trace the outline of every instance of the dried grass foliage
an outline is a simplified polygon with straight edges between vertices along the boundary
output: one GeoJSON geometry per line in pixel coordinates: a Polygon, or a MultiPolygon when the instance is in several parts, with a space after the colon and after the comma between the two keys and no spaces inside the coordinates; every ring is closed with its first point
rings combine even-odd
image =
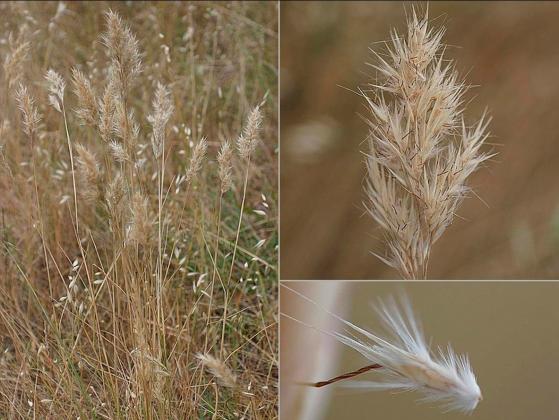
{"type": "Polygon", "coordinates": [[[118,12],[101,3],[41,4],[12,2],[0,4],[0,12],[7,18],[0,34],[7,41],[0,44],[5,53],[0,119],[0,418],[41,418],[269,418],[277,415],[277,350],[276,329],[277,291],[276,160],[275,75],[277,9],[274,4],[226,4],[170,3],[116,5],[118,12]],[[241,150],[234,150],[226,139],[244,136],[241,150]]]}

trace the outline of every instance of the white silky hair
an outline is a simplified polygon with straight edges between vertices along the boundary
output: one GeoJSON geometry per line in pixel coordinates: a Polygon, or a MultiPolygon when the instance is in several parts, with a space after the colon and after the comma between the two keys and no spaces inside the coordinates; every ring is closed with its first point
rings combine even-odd
{"type": "Polygon", "coordinates": [[[374,372],[381,377],[376,381],[345,381],[340,384],[345,388],[368,390],[386,390],[417,391],[423,395],[419,401],[439,403],[444,411],[460,411],[464,413],[471,413],[483,398],[467,355],[457,355],[449,344],[446,348],[438,347],[436,352],[431,351],[425,338],[421,324],[414,314],[409,299],[402,293],[398,302],[392,296],[374,306],[388,335],[384,338],[360,327],[323,308],[311,299],[287,286],[281,285],[327,313],[348,327],[348,331],[344,333],[325,331],[285,314],[281,314],[289,319],[333,337],[340,342],[357,351],[372,363],[380,365],[374,372]]]}

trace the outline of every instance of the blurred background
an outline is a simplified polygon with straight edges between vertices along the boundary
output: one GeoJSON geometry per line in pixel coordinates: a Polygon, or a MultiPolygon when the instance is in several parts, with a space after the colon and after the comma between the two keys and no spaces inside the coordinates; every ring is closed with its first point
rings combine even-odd
{"type": "MultiPolygon", "coordinates": [[[[311,281],[284,283],[359,326],[378,332],[380,324],[369,303],[403,291],[407,293],[417,316],[422,322],[427,340],[432,339],[432,348],[451,344],[456,352],[468,354],[484,398],[470,417],[477,420],[545,420],[558,418],[559,368],[559,312],[556,308],[559,294],[559,282],[411,282],[405,283],[373,282],[311,281]]],[[[412,419],[416,420],[465,419],[461,413],[444,413],[435,404],[418,404],[419,393],[364,392],[344,390],[330,386],[319,389],[301,386],[297,383],[325,380],[367,365],[367,360],[355,351],[326,336],[282,316],[280,324],[281,350],[280,384],[281,418],[299,420],[376,418],[386,420],[412,419]]],[[[286,288],[280,287],[281,312],[313,325],[344,333],[345,328],[286,288]]],[[[375,372],[360,375],[359,380],[375,380],[375,372]]]]}
{"type": "MultiPolygon", "coordinates": [[[[557,183],[559,156],[559,135],[556,116],[559,108],[559,27],[556,23],[559,4],[551,2],[433,2],[428,5],[432,24],[446,27],[445,43],[449,45],[445,56],[456,60],[457,69],[474,88],[465,97],[470,101],[465,114],[466,122],[476,122],[486,106],[492,116],[490,147],[500,154],[470,178],[470,184],[483,201],[474,196],[464,201],[454,222],[435,245],[431,254],[428,277],[437,279],[554,278],[559,277],[559,189],[557,183]]],[[[362,183],[365,173],[362,154],[367,127],[358,114],[365,111],[364,100],[348,90],[371,82],[370,69],[364,62],[375,62],[369,47],[381,50],[393,26],[401,33],[406,29],[404,4],[396,2],[281,2],[281,199],[281,279],[332,279],[397,278],[397,273],[372,256],[369,251],[384,253],[381,234],[374,221],[363,213],[362,183]]]]}

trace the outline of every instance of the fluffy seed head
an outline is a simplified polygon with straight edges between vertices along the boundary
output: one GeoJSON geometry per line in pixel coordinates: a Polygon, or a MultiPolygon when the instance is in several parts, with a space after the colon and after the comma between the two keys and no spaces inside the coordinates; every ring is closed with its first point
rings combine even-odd
{"type": "Polygon", "coordinates": [[[125,24],[117,13],[110,10],[106,15],[106,32],[102,35],[101,40],[107,49],[108,54],[111,60],[111,72],[117,83],[117,87],[125,96],[135,78],[142,70],[141,56],[139,50],[139,44],[135,36],[130,29],[128,25],[125,24]]]}
{"type": "MultiPolygon", "coordinates": [[[[377,380],[339,382],[346,388],[369,390],[389,390],[416,391],[424,396],[420,401],[439,403],[444,410],[453,411],[472,412],[483,398],[467,355],[456,355],[450,345],[445,349],[439,347],[436,352],[431,352],[420,322],[416,317],[408,300],[404,294],[399,302],[392,298],[380,302],[375,307],[386,332],[384,337],[354,324],[334,314],[323,309],[350,331],[343,333],[319,330],[358,352],[376,367],[373,374],[378,376],[377,380]]],[[[295,290],[287,288],[312,304],[318,306],[315,302],[295,290]]],[[[285,315],[293,320],[302,322],[285,315]]],[[[308,327],[315,327],[302,323],[308,327]]]]}
{"type": "Polygon", "coordinates": [[[16,92],[15,97],[22,115],[24,132],[31,137],[37,132],[41,120],[41,116],[38,111],[36,106],[35,106],[33,97],[29,94],[27,89],[24,85],[20,84],[16,92]]]}
{"type": "Polygon", "coordinates": [[[109,147],[112,155],[115,160],[120,163],[123,163],[129,160],[130,160],[129,156],[122,144],[115,140],[111,140],[109,143],[109,147]]]}
{"type": "Polygon", "coordinates": [[[207,141],[203,137],[195,147],[193,151],[192,156],[190,160],[190,165],[187,171],[186,176],[186,181],[191,182],[195,178],[202,168],[202,164],[206,154],[207,148],[207,141]]]}
{"type": "Polygon", "coordinates": [[[221,182],[221,192],[224,193],[232,188],[232,158],[233,152],[229,142],[225,141],[222,145],[219,151],[217,156],[219,177],[221,182]]]}
{"type": "Polygon", "coordinates": [[[237,142],[237,146],[240,156],[244,159],[248,159],[254,151],[259,141],[259,134],[263,118],[259,106],[256,106],[249,115],[244,129],[237,142]]]}
{"type": "Polygon", "coordinates": [[[98,124],[101,137],[106,143],[110,141],[114,131],[115,121],[115,114],[118,101],[118,93],[117,95],[115,84],[111,78],[104,90],[103,95],[98,105],[99,111],[99,120],[98,124]]]}
{"type": "Polygon", "coordinates": [[[443,60],[442,30],[429,29],[427,15],[420,19],[412,8],[407,37],[392,33],[392,46],[388,51],[388,60],[376,54],[378,64],[373,66],[381,76],[372,86],[375,96],[362,92],[370,112],[368,150],[366,161],[368,175],[365,186],[367,211],[382,229],[387,246],[387,255],[379,259],[398,270],[405,279],[424,277],[432,246],[452,222],[458,206],[468,193],[467,177],[492,155],[481,153],[480,148],[488,135],[486,130],[488,122],[485,116],[471,129],[466,127],[462,115],[463,96],[466,88],[459,79],[452,62],[443,60]]]}
{"type": "Polygon", "coordinates": [[[6,55],[4,62],[4,71],[5,79],[8,84],[8,89],[10,89],[20,81],[24,72],[23,71],[23,65],[29,56],[30,44],[29,42],[23,42],[16,44],[11,33],[8,40],[11,47],[10,53],[6,55]]]}
{"type": "Polygon", "coordinates": [[[47,88],[50,94],[49,99],[50,104],[59,112],[62,112],[63,103],[64,99],[64,92],[66,85],[64,80],[61,75],[52,69],[49,69],[45,75],[45,79],[47,83],[47,88]]]}
{"type": "Polygon", "coordinates": [[[159,158],[163,153],[165,137],[165,128],[173,112],[174,108],[171,99],[170,93],[167,87],[158,82],[158,83],[154,99],[152,105],[153,109],[153,113],[148,116],[148,120],[152,126],[153,129],[152,134],[152,146],[153,152],[156,158],[159,158]]]}
{"type": "Polygon", "coordinates": [[[126,189],[124,181],[122,176],[120,172],[117,172],[113,179],[109,183],[107,187],[106,194],[106,203],[109,210],[113,219],[115,219],[120,213],[122,199],[126,193],[126,189]]]}
{"type": "Polygon", "coordinates": [[[216,378],[221,385],[228,387],[235,387],[237,379],[231,370],[226,366],[224,362],[220,360],[209,354],[204,354],[198,353],[196,356],[202,363],[216,378]]]}
{"type": "Polygon", "coordinates": [[[72,80],[75,94],[78,99],[78,107],[76,111],[77,115],[81,119],[83,124],[94,126],[97,124],[98,117],[97,100],[93,89],[89,80],[81,71],[76,68],[72,69],[72,80]]]}
{"type": "Polygon", "coordinates": [[[123,101],[118,100],[115,104],[115,112],[112,120],[113,122],[113,127],[112,132],[121,139],[124,144],[128,146],[129,150],[133,150],[133,148],[139,135],[139,126],[136,122],[133,110],[130,110],[127,115],[123,101]]]}

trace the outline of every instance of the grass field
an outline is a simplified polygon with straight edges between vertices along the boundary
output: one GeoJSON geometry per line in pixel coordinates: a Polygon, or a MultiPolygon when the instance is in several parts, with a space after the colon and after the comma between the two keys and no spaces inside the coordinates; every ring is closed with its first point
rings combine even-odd
{"type": "Polygon", "coordinates": [[[5,2],[1,4],[0,48],[2,55],[0,110],[0,418],[268,418],[277,416],[277,20],[277,4],[264,2],[230,3],[193,2],[113,3],[5,2]]]}

